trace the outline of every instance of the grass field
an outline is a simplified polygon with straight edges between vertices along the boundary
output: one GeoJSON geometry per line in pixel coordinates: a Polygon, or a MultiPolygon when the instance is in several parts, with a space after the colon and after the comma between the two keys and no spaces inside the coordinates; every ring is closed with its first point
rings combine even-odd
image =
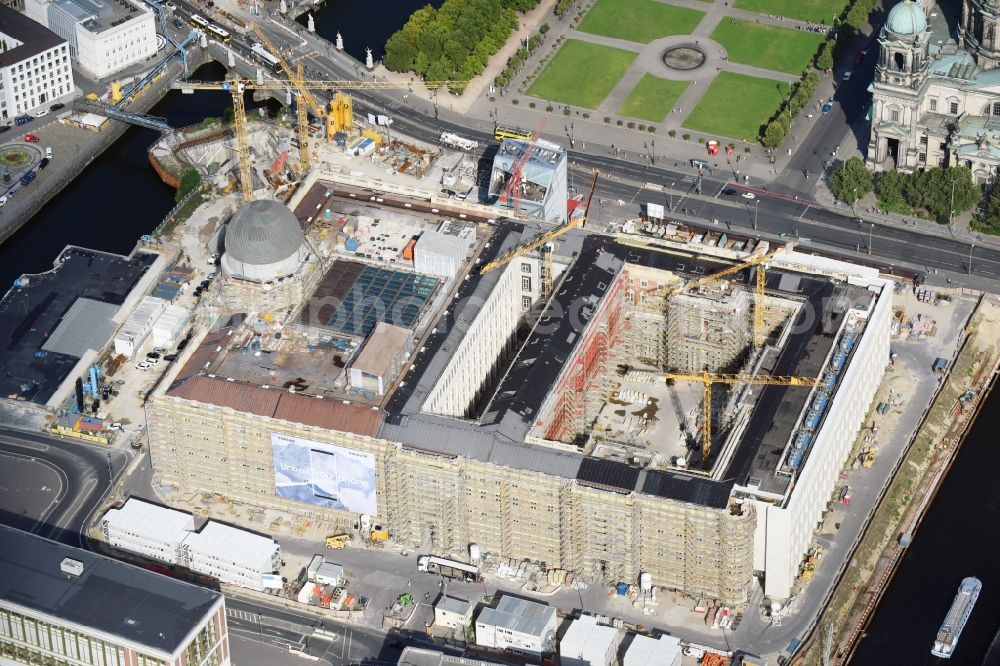
{"type": "Polygon", "coordinates": [[[587,13],[579,28],[583,32],[644,43],[666,36],[689,34],[698,24],[704,15],[701,11],[665,4],[656,0],[598,0],[591,10],[587,13]]]}
{"type": "Polygon", "coordinates": [[[696,107],[688,115],[683,124],[687,128],[713,135],[720,135],[752,142],[756,141],[760,128],[775,112],[788,94],[789,85],[783,82],[722,71],[717,76],[696,107]]]}
{"type": "Polygon", "coordinates": [[[646,73],[633,89],[617,113],[621,115],[657,122],[661,122],[675,105],[677,100],[689,86],[691,82],[662,79],[646,73]]]}
{"type": "Polygon", "coordinates": [[[637,55],[633,52],[572,39],[566,41],[529,89],[528,94],[554,101],[595,109],[616,85],[637,55]]]}
{"type": "Polygon", "coordinates": [[[843,11],[847,4],[846,0],[736,0],[734,4],[735,8],[766,14],[774,14],[800,20],[830,25],[834,16],[839,14],[843,11]]]}
{"type": "Polygon", "coordinates": [[[729,60],[735,62],[792,74],[799,74],[809,63],[817,51],[819,46],[826,38],[821,34],[755,23],[748,21],[723,19],[710,37],[727,49],[729,60]]]}

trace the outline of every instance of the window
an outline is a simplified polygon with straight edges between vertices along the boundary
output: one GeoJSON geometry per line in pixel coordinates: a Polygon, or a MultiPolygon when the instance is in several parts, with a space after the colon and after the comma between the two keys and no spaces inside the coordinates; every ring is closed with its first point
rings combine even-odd
{"type": "Polygon", "coordinates": [[[530,296],[522,296],[522,311],[528,311],[531,309],[532,301],[530,296]]]}
{"type": "Polygon", "coordinates": [[[1000,102],[994,102],[992,106],[992,115],[996,116],[1000,116],[1000,102]]]}
{"type": "Polygon", "coordinates": [[[897,70],[902,71],[905,69],[905,57],[901,52],[897,52],[894,56],[894,60],[895,64],[897,70]]]}
{"type": "Polygon", "coordinates": [[[919,153],[918,156],[918,161],[921,162],[926,162],[926,153],[919,153]]]}
{"type": "Polygon", "coordinates": [[[532,287],[531,282],[531,278],[527,276],[522,276],[522,291],[531,291],[532,287]]]}
{"type": "Polygon", "coordinates": [[[937,99],[932,97],[929,101],[929,110],[933,112],[937,112],[937,99]]]}
{"type": "Polygon", "coordinates": [[[957,101],[952,101],[949,106],[950,112],[953,115],[957,115],[959,112],[959,105],[957,101]]]}
{"type": "Polygon", "coordinates": [[[900,113],[899,109],[890,109],[890,120],[894,122],[900,122],[900,113]]]}
{"type": "Polygon", "coordinates": [[[926,146],[928,143],[928,138],[926,135],[922,135],[919,140],[920,145],[926,146]]]}
{"type": "Polygon", "coordinates": [[[532,272],[532,268],[530,264],[528,263],[522,263],[521,265],[521,269],[522,273],[530,274],[532,272]]]}

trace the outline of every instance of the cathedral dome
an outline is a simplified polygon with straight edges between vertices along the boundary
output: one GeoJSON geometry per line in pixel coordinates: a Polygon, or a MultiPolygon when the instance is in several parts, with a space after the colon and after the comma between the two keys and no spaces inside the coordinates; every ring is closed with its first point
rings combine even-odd
{"type": "Polygon", "coordinates": [[[233,216],[228,226],[224,240],[225,248],[222,264],[229,275],[261,281],[266,281],[294,272],[298,267],[305,253],[303,232],[294,214],[282,202],[270,200],[256,200],[242,206],[233,216]]]}
{"type": "Polygon", "coordinates": [[[886,20],[886,29],[893,34],[904,36],[910,36],[919,34],[927,28],[927,20],[923,9],[919,3],[913,0],[902,0],[891,9],[886,20]]]}

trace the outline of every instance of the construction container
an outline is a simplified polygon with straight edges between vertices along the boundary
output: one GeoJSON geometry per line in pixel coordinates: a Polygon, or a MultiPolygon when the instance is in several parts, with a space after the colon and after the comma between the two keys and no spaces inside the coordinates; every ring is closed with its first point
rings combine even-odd
{"type": "Polygon", "coordinates": [[[619,596],[626,596],[628,592],[628,584],[624,582],[618,582],[615,588],[616,592],[619,596]]]}
{"type": "Polygon", "coordinates": [[[414,255],[414,249],[417,242],[415,238],[409,240],[403,251],[402,256],[404,260],[409,261],[413,261],[414,255]]]}
{"type": "Polygon", "coordinates": [[[348,237],[345,243],[345,249],[349,252],[356,252],[359,247],[359,242],[356,238],[348,237]]]}

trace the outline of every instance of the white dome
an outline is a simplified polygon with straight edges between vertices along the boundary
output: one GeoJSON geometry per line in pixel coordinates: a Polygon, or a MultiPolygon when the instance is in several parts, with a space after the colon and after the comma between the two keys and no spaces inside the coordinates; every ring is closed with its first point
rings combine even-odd
{"type": "Polygon", "coordinates": [[[300,225],[292,212],[283,203],[273,200],[256,200],[242,206],[231,218],[225,233],[225,251],[222,261],[223,268],[229,275],[257,281],[267,281],[296,272],[305,256],[304,237],[300,225]]]}
{"type": "Polygon", "coordinates": [[[916,35],[927,29],[927,20],[922,6],[914,0],[902,0],[891,9],[886,20],[886,29],[893,34],[904,36],[916,35]]]}

